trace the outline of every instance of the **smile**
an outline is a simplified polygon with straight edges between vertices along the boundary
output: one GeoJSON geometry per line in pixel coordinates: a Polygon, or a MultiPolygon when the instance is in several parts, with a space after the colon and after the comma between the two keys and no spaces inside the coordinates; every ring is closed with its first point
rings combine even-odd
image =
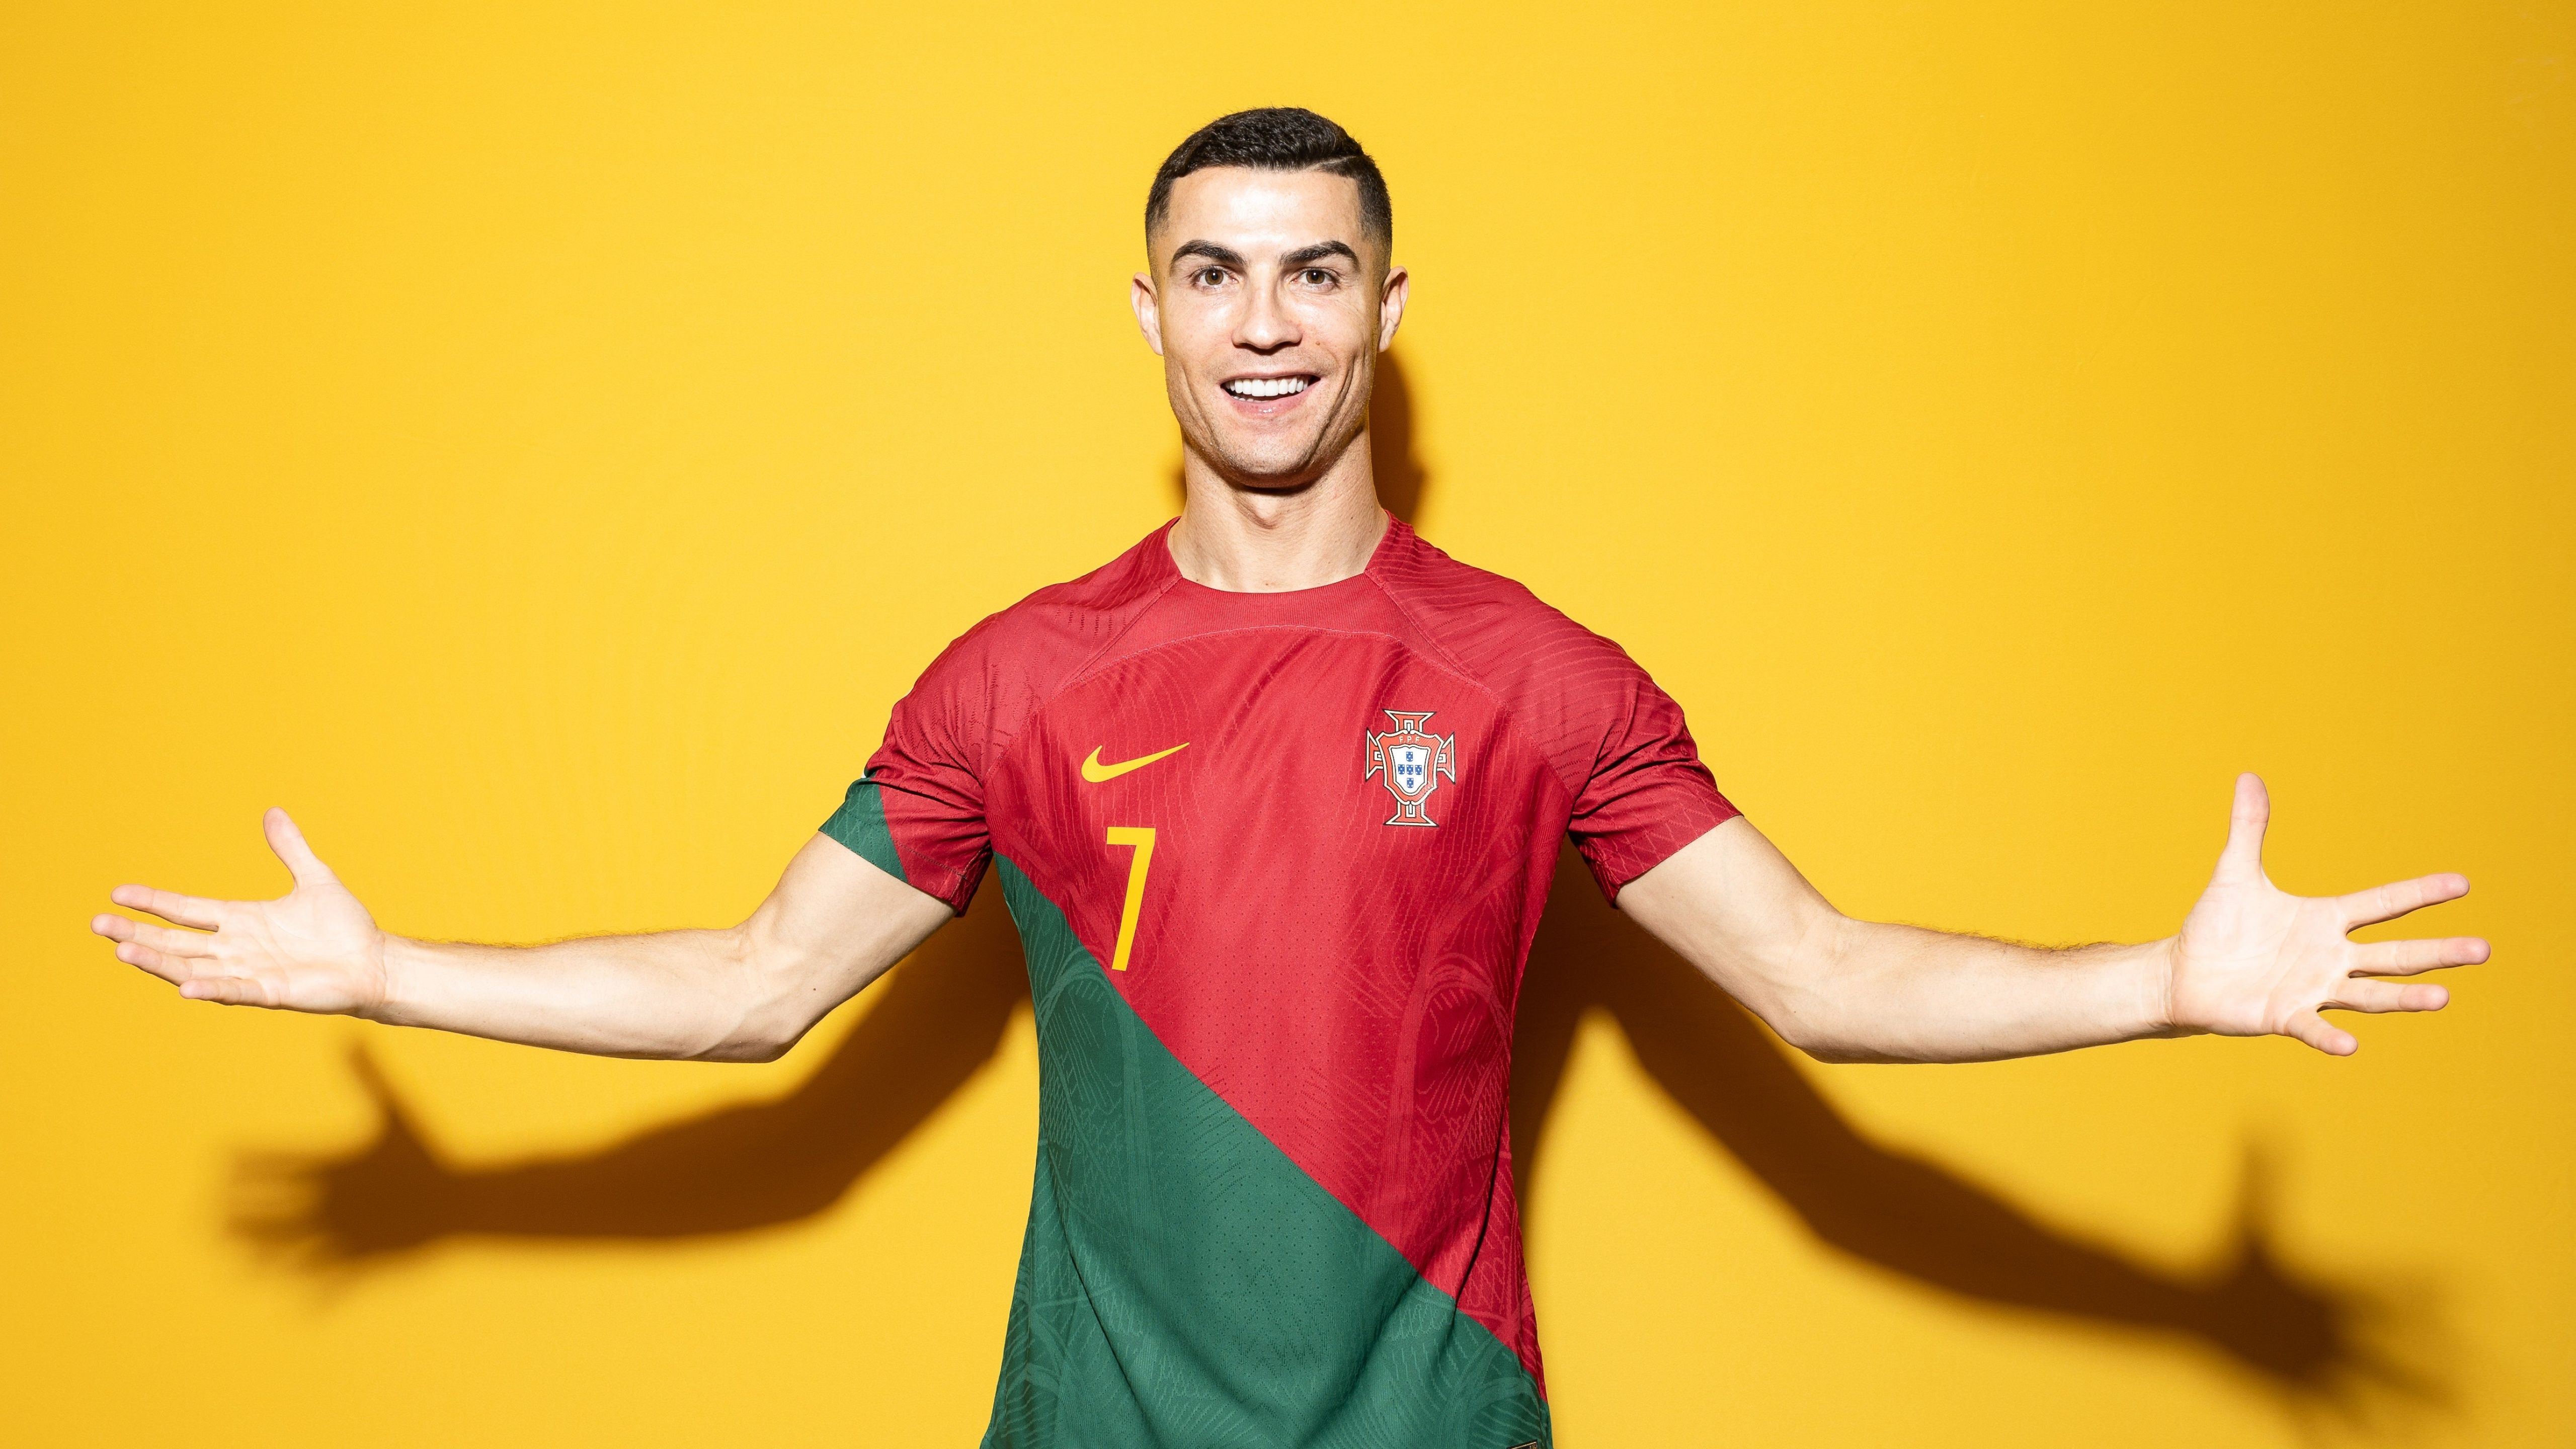
{"type": "Polygon", "coordinates": [[[1231,396],[1248,400],[1267,400],[1297,395],[1308,389],[1317,380],[1310,376],[1301,375],[1286,377],[1254,378],[1238,378],[1225,381],[1222,386],[1231,396]]]}

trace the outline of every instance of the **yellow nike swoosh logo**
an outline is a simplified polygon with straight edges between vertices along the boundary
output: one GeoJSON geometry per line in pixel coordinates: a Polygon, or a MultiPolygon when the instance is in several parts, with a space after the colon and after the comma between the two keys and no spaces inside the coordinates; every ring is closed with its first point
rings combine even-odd
{"type": "Polygon", "coordinates": [[[1079,767],[1083,780],[1092,783],[1102,783],[1165,758],[1189,746],[1187,741],[1164,750],[1125,761],[1104,764],[1099,760],[1100,748],[1096,746],[1079,767]]]}

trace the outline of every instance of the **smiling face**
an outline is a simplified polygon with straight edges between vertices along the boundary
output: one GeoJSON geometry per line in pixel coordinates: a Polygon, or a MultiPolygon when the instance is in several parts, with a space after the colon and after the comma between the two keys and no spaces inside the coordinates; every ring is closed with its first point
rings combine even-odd
{"type": "Polygon", "coordinates": [[[1384,242],[1362,233],[1358,184],[1334,173],[1218,167],[1191,173],[1173,183],[1165,216],[1148,243],[1151,271],[1136,275],[1131,293],[1141,329],[1164,363],[1170,401],[1192,458],[1240,488],[1287,489],[1309,484],[1333,467],[1364,431],[1376,355],[1391,341],[1406,298],[1406,273],[1389,265],[1384,242]]]}

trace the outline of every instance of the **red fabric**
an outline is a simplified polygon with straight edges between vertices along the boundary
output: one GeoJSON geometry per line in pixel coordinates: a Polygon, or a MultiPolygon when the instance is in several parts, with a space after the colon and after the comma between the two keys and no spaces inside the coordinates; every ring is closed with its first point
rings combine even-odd
{"type": "Polygon", "coordinates": [[[1507,580],[1459,564],[1394,522],[1360,577],[1282,595],[1224,593],[1180,578],[1160,529],[1108,566],[987,619],[945,652],[898,708],[870,768],[908,880],[962,910],[995,849],[1061,908],[1097,960],[1112,961],[1133,852],[1105,843],[1109,827],[1151,827],[1158,833],[1128,970],[1108,975],[1165,1047],[1540,1373],[1506,1141],[1509,1063],[1516,993],[1561,836],[1569,831],[1609,893],[1734,814],[1697,758],[1679,708],[1624,654],[1507,580]],[[1453,776],[1440,775],[1422,807],[1431,827],[1400,826],[1385,773],[1370,777],[1367,737],[1397,728],[1390,711],[1429,715],[1424,732],[1453,742],[1453,776]],[[1127,762],[1186,742],[1177,754],[1102,782],[1083,780],[1082,761],[1127,762]]]}

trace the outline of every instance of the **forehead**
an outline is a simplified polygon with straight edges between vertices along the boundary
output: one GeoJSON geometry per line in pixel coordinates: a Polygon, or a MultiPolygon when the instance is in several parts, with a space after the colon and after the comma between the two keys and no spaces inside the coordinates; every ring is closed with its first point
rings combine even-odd
{"type": "Polygon", "coordinates": [[[1301,247],[1322,240],[1340,240],[1367,256],[1369,250],[1361,232],[1358,183],[1349,178],[1320,170],[1280,171],[1220,166],[1194,172],[1175,180],[1168,197],[1166,214],[1151,243],[1158,258],[1186,240],[1218,242],[1249,257],[1301,247]]]}

